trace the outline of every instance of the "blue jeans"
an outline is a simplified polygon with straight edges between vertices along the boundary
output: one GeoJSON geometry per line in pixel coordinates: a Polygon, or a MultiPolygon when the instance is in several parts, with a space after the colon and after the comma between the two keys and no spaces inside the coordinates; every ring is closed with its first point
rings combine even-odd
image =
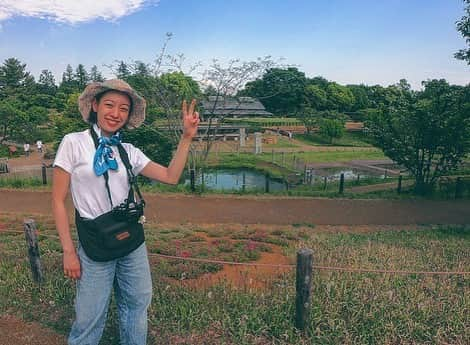
{"type": "Polygon", "coordinates": [[[78,253],[81,265],[81,277],[77,282],[75,305],[76,319],[73,324],[68,340],[68,345],[97,345],[102,335],[105,324],[111,294],[113,287],[118,308],[121,345],[146,345],[147,333],[147,309],[151,302],[152,288],[150,270],[145,243],[125,257],[106,262],[96,262],[87,257],[83,249],[79,246],[78,253]]]}

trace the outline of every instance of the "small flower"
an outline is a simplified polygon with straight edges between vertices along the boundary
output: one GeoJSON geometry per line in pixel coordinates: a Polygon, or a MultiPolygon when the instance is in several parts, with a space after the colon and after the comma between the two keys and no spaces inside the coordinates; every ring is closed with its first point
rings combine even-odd
{"type": "Polygon", "coordinates": [[[251,241],[249,241],[246,245],[246,249],[251,251],[256,249],[257,246],[256,243],[255,243],[251,241]]]}
{"type": "Polygon", "coordinates": [[[138,223],[142,224],[142,225],[146,223],[146,217],[143,215],[139,218],[138,223]]]}
{"type": "Polygon", "coordinates": [[[213,295],[212,292],[213,291],[209,291],[207,296],[210,300],[211,299],[213,295]]]}
{"type": "Polygon", "coordinates": [[[191,256],[191,253],[188,251],[182,251],[181,254],[182,257],[186,258],[191,256]]]}

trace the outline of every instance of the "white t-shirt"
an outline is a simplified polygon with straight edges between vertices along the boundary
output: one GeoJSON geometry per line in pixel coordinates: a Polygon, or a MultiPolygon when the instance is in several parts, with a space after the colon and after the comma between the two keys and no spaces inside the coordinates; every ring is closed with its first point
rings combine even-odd
{"type": "MultiPolygon", "coordinates": [[[[96,176],[93,167],[93,161],[96,150],[92,137],[88,129],[82,132],[76,132],[65,135],[58,149],[53,166],[62,168],[71,175],[71,180],[70,189],[74,205],[81,217],[92,219],[97,217],[102,214],[110,211],[112,207],[110,203],[105,184],[105,180],[104,176],[96,176]]],[[[109,178],[109,184],[113,205],[116,206],[123,202],[128,197],[129,186],[127,173],[116,146],[112,146],[118,165],[118,170],[108,170],[109,178]]],[[[127,151],[130,163],[133,169],[134,174],[138,175],[141,171],[151,160],[139,149],[128,143],[122,143],[123,147],[127,151]]],[[[95,124],[94,128],[100,138],[101,131],[95,124]]]]}

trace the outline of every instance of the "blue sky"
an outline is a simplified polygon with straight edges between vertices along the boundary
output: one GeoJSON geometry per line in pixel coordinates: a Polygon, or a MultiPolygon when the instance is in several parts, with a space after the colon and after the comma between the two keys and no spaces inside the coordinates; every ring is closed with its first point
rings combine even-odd
{"type": "Polygon", "coordinates": [[[208,65],[214,57],[223,61],[234,58],[249,61],[269,54],[274,58],[284,58],[284,63],[295,65],[310,77],[319,75],[342,84],[357,83],[390,85],[405,77],[415,88],[419,88],[422,80],[443,77],[453,84],[470,84],[470,69],[467,64],[452,57],[454,53],[465,46],[465,42],[455,28],[455,21],[462,17],[464,5],[462,0],[292,0],[288,1],[264,0],[159,0],[73,0],[69,1],[39,0],[0,0],[0,62],[10,57],[15,57],[27,64],[27,69],[37,77],[42,69],[52,70],[58,82],[67,64],[75,66],[82,62],[88,69],[95,63],[104,74],[110,76],[106,65],[116,60],[153,62],[162,47],[167,32],[173,33],[168,52],[173,54],[182,53],[188,58],[188,66],[198,61],[208,65]]]}

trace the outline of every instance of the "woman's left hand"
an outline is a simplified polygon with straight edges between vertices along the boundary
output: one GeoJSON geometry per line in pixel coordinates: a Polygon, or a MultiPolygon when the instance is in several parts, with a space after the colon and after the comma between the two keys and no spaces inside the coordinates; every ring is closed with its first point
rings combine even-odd
{"type": "Polygon", "coordinates": [[[189,139],[194,138],[197,134],[198,125],[200,121],[199,114],[196,110],[195,112],[196,101],[197,100],[193,99],[188,107],[187,103],[185,99],[182,103],[182,111],[183,133],[183,137],[189,139]]]}

